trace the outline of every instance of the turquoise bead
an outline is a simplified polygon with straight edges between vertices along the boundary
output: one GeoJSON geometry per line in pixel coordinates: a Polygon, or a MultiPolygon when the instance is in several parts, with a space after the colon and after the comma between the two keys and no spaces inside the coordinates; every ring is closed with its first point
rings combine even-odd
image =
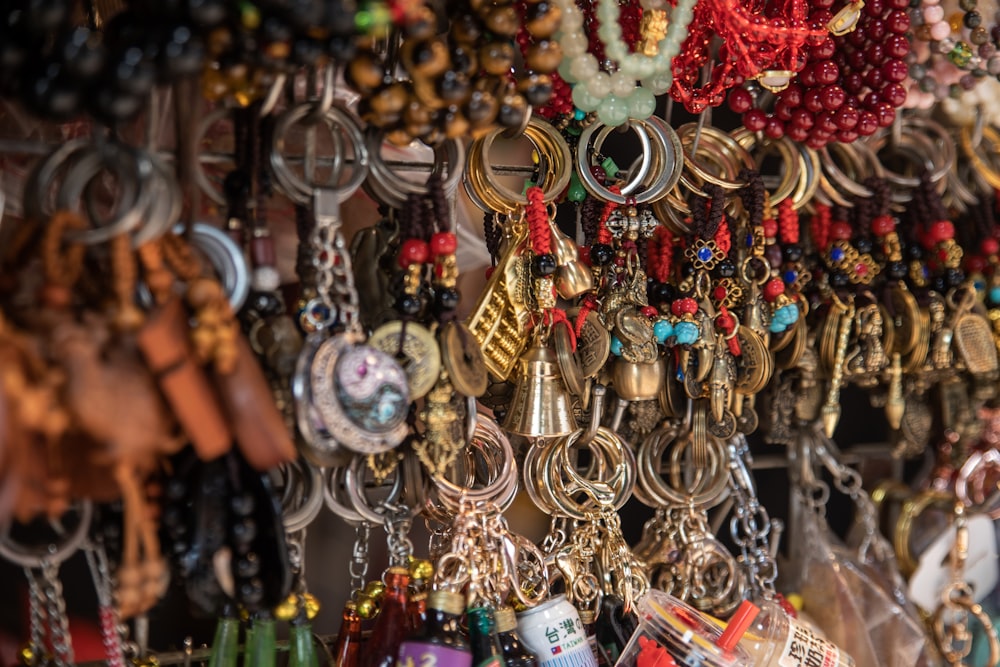
{"type": "Polygon", "coordinates": [[[788,326],[776,318],[770,322],[769,329],[770,333],[781,333],[787,330],[788,326]]]}
{"type": "Polygon", "coordinates": [[[694,343],[698,340],[700,331],[698,326],[692,322],[683,321],[677,323],[673,328],[673,333],[677,343],[683,345],[689,345],[694,343]]]}
{"type": "Polygon", "coordinates": [[[623,346],[622,342],[616,336],[611,338],[610,348],[611,352],[616,356],[621,356],[622,352],[623,346]]]}
{"type": "Polygon", "coordinates": [[[991,287],[989,291],[989,296],[991,303],[1000,303],[1000,286],[995,287],[991,287]]]}
{"type": "Polygon", "coordinates": [[[778,309],[777,313],[784,322],[789,325],[794,324],[798,319],[800,314],[798,308],[793,305],[787,305],[778,309]]]}
{"type": "Polygon", "coordinates": [[[673,325],[667,320],[663,319],[656,322],[653,327],[654,335],[658,341],[658,342],[663,343],[674,333],[673,325]]]}

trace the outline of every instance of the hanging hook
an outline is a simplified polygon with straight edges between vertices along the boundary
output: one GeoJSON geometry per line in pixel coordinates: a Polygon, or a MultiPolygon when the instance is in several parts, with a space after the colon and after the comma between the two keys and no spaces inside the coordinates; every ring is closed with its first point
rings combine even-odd
{"type": "Polygon", "coordinates": [[[603,406],[607,390],[605,386],[597,383],[593,388],[592,393],[592,405],[590,419],[586,429],[577,442],[580,446],[587,446],[592,442],[598,431],[603,410],[603,406]]]}

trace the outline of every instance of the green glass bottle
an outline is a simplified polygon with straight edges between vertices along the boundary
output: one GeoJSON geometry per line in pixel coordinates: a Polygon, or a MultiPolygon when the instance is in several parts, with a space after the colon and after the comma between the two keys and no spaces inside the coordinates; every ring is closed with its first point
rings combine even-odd
{"type": "Polygon", "coordinates": [[[500,642],[493,610],[487,607],[473,607],[466,611],[469,634],[469,639],[472,651],[473,667],[506,667],[500,642]]]}
{"type": "Polygon", "coordinates": [[[238,619],[229,617],[219,618],[213,642],[209,662],[209,667],[236,667],[237,663],[240,624],[238,619]]]}

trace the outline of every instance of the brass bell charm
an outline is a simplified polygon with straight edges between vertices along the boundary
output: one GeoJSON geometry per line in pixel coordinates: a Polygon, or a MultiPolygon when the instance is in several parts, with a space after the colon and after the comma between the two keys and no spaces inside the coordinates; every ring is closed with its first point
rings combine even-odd
{"type": "Polygon", "coordinates": [[[614,361],[611,378],[611,383],[617,395],[624,400],[633,401],[651,400],[657,398],[662,384],[666,377],[665,361],[658,359],[648,363],[638,362],[632,362],[619,358],[614,361]]]}
{"type": "Polygon", "coordinates": [[[577,427],[573,413],[571,398],[562,379],[556,355],[550,347],[536,343],[520,357],[514,393],[503,426],[508,432],[530,438],[556,437],[572,433],[577,427]]]}
{"type": "Polygon", "coordinates": [[[553,224],[550,223],[552,230],[552,247],[558,266],[555,276],[555,284],[557,292],[562,299],[570,300],[591,290],[593,283],[592,273],[586,265],[580,260],[576,244],[553,224]]]}

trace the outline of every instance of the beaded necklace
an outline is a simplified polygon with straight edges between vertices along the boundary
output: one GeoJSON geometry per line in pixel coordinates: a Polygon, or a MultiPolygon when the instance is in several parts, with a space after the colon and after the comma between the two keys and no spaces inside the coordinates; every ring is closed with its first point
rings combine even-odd
{"type": "Polygon", "coordinates": [[[598,32],[606,56],[618,69],[610,74],[601,70],[597,57],[588,51],[589,41],[583,30],[584,16],[573,0],[557,0],[563,15],[559,42],[566,58],[559,71],[564,80],[573,84],[573,103],[584,113],[596,111],[601,122],[610,126],[623,125],[629,118],[644,119],[652,115],[656,104],[655,97],[668,91],[673,80],[671,64],[687,34],[697,0],[679,0],[669,14],[670,19],[667,25],[665,10],[644,7],[644,12],[661,12],[666,29],[658,40],[655,54],[631,53],[623,37],[618,0],[600,0],[597,6],[598,32]],[[642,80],[642,85],[636,86],[636,80],[642,80]]]}

